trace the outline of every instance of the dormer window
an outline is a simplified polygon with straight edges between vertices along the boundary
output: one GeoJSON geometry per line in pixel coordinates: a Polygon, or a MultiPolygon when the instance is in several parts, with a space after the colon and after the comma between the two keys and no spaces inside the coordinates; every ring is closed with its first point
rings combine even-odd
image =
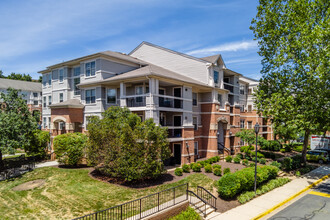
{"type": "Polygon", "coordinates": [[[214,83],[217,84],[219,83],[219,72],[215,71],[214,72],[214,83]]]}
{"type": "Polygon", "coordinates": [[[85,73],[86,77],[94,76],[95,74],[95,61],[87,63],[85,65],[85,73]]]}

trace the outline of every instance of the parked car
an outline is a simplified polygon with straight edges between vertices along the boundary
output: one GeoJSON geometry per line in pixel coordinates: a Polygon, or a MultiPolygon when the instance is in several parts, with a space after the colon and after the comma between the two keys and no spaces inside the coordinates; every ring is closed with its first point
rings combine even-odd
{"type": "Polygon", "coordinates": [[[307,152],[306,157],[307,161],[311,161],[321,163],[321,164],[323,163],[327,163],[329,160],[329,155],[327,151],[321,150],[312,150],[307,152]]]}

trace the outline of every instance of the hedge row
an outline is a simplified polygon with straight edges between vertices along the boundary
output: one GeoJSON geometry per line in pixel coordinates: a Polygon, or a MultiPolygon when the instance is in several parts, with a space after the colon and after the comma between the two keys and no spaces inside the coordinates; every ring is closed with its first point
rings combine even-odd
{"type": "MultiPolygon", "coordinates": [[[[232,173],[228,173],[219,179],[218,184],[218,192],[220,196],[225,199],[229,199],[234,197],[238,194],[242,192],[251,190],[254,186],[254,168],[250,167],[232,173]]],[[[257,185],[258,185],[276,177],[279,170],[277,167],[271,166],[263,166],[257,168],[257,185]]]]}

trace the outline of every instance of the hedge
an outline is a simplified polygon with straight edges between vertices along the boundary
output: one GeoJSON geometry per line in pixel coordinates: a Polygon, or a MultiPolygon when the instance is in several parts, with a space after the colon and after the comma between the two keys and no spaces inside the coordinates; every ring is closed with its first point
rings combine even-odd
{"type": "Polygon", "coordinates": [[[237,164],[240,163],[241,159],[241,158],[236,156],[236,158],[235,156],[233,160],[235,164],[236,162],[237,164]]]}
{"type": "Polygon", "coordinates": [[[223,176],[224,175],[228,173],[230,173],[230,168],[225,168],[223,172],[223,176]]]}
{"type": "Polygon", "coordinates": [[[186,164],[183,164],[182,167],[183,172],[188,173],[190,173],[190,166],[186,164]]]}
{"type": "Polygon", "coordinates": [[[217,176],[221,176],[221,169],[219,168],[214,168],[213,170],[213,174],[217,176]]]}
{"type": "Polygon", "coordinates": [[[232,162],[232,157],[231,156],[227,156],[225,159],[226,162],[232,162]]]}
{"type": "Polygon", "coordinates": [[[202,167],[203,166],[199,163],[196,163],[192,166],[192,170],[195,172],[200,172],[202,167]]]}
{"type": "MultiPolygon", "coordinates": [[[[230,199],[234,197],[238,194],[244,191],[252,190],[254,186],[254,168],[245,168],[241,170],[234,173],[228,173],[219,179],[218,184],[218,192],[220,196],[225,199],[230,199]]],[[[257,186],[271,179],[276,178],[279,168],[272,166],[263,166],[257,168],[257,186]]]]}
{"type": "Polygon", "coordinates": [[[204,167],[206,173],[212,173],[212,166],[209,164],[204,167]]]}
{"type": "Polygon", "coordinates": [[[176,174],[174,175],[181,176],[183,175],[183,169],[181,168],[176,168],[174,172],[176,174]]]}

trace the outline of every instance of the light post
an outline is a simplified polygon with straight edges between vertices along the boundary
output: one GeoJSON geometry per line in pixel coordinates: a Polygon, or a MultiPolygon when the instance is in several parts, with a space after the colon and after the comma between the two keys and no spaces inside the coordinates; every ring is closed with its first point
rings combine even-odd
{"type": "Polygon", "coordinates": [[[256,193],[257,177],[257,139],[260,127],[258,123],[256,123],[254,128],[256,135],[256,142],[255,157],[255,176],[254,189],[255,195],[256,193]]]}

